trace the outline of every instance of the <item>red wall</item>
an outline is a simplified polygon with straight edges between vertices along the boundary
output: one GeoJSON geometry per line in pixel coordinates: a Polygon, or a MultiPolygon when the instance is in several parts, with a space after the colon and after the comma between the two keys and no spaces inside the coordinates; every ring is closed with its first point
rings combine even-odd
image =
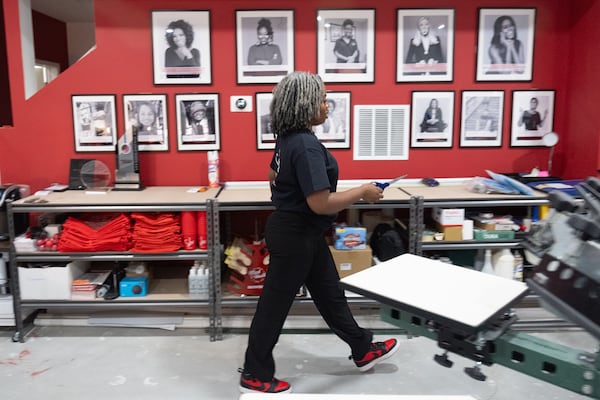
{"type": "MultiPolygon", "coordinates": [[[[271,90],[272,85],[237,85],[235,63],[235,9],[281,9],[281,2],[274,0],[222,0],[218,2],[197,0],[104,0],[95,2],[97,48],[28,100],[23,100],[17,0],[4,0],[8,40],[9,68],[12,85],[14,127],[0,129],[0,169],[3,181],[29,183],[34,191],[50,183],[68,181],[69,158],[98,158],[114,168],[114,155],[107,153],[75,153],[70,96],[74,94],[117,94],[117,126],[124,129],[122,95],[137,93],[168,94],[169,152],[144,152],[139,156],[145,185],[207,185],[207,164],[205,151],[178,152],[175,131],[175,93],[219,93],[221,117],[221,177],[222,181],[265,180],[270,151],[256,151],[255,113],[229,113],[229,97],[233,95],[250,95],[271,90]],[[211,10],[213,85],[153,85],[150,16],[151,10],[179,10],[211,10]]],[[[598,157],[598,146],[581,146],[582,157],[595,160],[592,168],[586,164],[571,171],[568,166],[571,160],[568,146],[579,143],[580,130],[573,129],[568,108],[570,102],[568,86],[572,80],[569,44],[572,29],[584,29],[598,19],[597,15],[581,25],[573,23],[570,18],[573,5],[559,0],[531,0],[526,6],[537,8],[533,82],[474,82],[478,7],[523,7],[521,0],[488,1],[474,0],[459,1],[428,0],[414,1],[355,0],[351,1],[321,0],[300,0],[284,4],[295,11],[295,57],[297,70],[316,71],[316,9],[321,8],[376,8],[375,84],[328,84],[328,90],[352,92],[352,104],[410,104],[411,90],[452,90],[456,91],[455,104],[454,148],[450,149],[410,149],[408,161],[353,161],[351,149],[333,151],[341,166],[341,179],[382,178],[408,173],[410,177],[460,177],[484,174],[484,168],[502,172],[529,170],[535,166],[546,167],[548,153],[547,148],[509,148],[509,131],[512,90],[541,89],[556,89],[554,130],[569,138],[559,142],[554,161],[554,173],[567,178],[594,174],[598,157]],[[396,9],[401,8],[456,8],[454,81],[447,83],[395,83],[396,9]],[[459,148],[460,91],[477,90],[505,90],[505,108],[502,148],[459,148]]],[[[597,75],[580,67],[579,72],[595,79],[597,75]]],[[[590,97],[599,91],[584,87],[590,97]]]]}

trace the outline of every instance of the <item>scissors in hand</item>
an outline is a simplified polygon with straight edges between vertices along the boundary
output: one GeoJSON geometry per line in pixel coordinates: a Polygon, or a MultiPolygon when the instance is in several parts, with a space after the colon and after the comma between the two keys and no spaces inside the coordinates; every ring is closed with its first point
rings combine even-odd
{"type": "Polygon", "coordinates": [[[404,174],[404,175],[397,177],[389,181],[385,182],[371,182],[375,185],[383,190],[392,184],[406,177],[407,175],[408,174],[404,174]]]}

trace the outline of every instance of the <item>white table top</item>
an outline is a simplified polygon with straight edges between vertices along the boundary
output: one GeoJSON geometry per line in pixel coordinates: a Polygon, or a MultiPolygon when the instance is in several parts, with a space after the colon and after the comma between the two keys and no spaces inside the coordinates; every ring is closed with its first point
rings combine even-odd
{"type": "Polygon", "coordinates": [[[341,279],[344,288],[374,299],[384,304],[399,308],[407,307],[407,311],[416,310],[429,316],[440,317],[467,329],[480,327],[490,319],[509,307],[526,294],[527,288],[525,283],[496,276],[410,254],[404,254],[341,279]]]}
{"type": "Polygon", "coordinates": [[[239,400],[253,400],[280,399],[301,400],[346,400],[350,399],[363,400],[476,400],[474,397],[466,395],[450,395],[446,396],[442,395],[380,395],[358,394],[309,394],[287,393],[278,394],[260,393],[245,393],[240,396],[239,400]]]}

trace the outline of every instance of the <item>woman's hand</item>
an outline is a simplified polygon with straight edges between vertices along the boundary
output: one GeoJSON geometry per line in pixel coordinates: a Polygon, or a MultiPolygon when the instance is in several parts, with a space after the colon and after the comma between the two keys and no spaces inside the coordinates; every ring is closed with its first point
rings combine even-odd
{"type": "Polygon", "coordinates": [[[378,201],[383,198],[383,190],[377,186],[371,183],[361,185],[361,189],[363,190],[362,199],[369,203],[374,203],[378,201]]]}

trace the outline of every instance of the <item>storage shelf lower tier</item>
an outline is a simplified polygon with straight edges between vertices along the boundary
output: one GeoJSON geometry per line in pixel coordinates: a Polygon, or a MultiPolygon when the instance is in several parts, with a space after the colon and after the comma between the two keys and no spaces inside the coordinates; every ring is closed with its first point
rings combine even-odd
{"type": "Polygon", "coordinates": [[[182,251],[158,253],[117,252],[93,252],[70,253],[48,252],[30,252],[30,253],[16,252],[16,262],[66,262],[74,260],[99,261],[141,261],[184,260],[192,260],[203,259],[208,257],[207,251],[201,250],[191,250],[187,251],[182,251]]]}
{"type": "Polygon", "coordinates": [[[480,241],[470,240],[468,241],[443,241],[425,242],[421,242],[421,248],[423,251],[430,250],[455,250],[478,249],[489,249],[512,248],[517,248],[521,247],[521,240],[513,241],[480,241]]]}

